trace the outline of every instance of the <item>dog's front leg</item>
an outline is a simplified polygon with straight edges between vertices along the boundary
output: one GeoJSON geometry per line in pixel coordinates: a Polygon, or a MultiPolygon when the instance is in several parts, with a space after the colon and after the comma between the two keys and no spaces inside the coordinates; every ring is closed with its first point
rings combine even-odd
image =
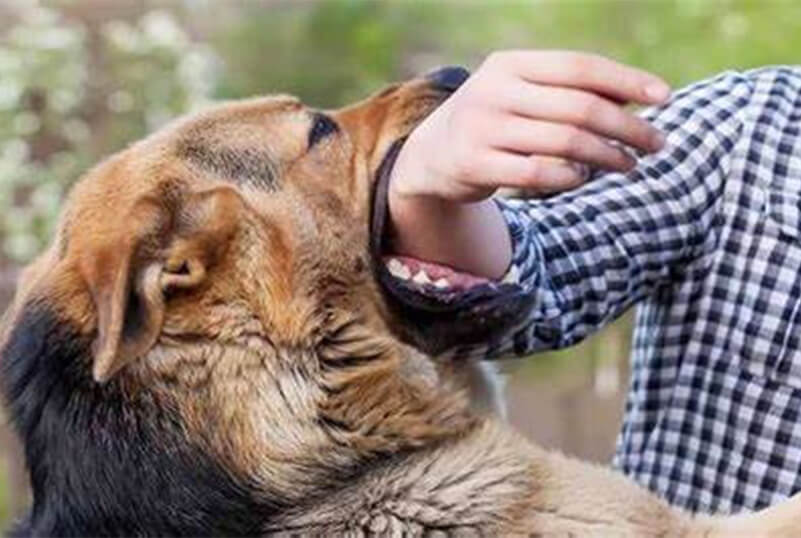
{"type": "Polygon", "coordinates": [[[669,505],[664,501],[620,474],[606,468],[572,459],[557,453],[543,451],[535,447],[535,457],[532,469],[535,486],[531,504],[530,521],[526,523],[534,536],[629,537],[732,538],[788,538],[801,536],[801,494],[775,506],[759,512],[732,516],[691,515],[669,505]]]}
{"type": "Polygon", "coordinates": [[[664,501],[620,474],[606,467],[573,459],[556,452],[547,451],[534,446],[531,470],[534,485],[523,531],[533,536],[571,536],[609,538],[624,537],[691,537],[698,526],[692,517],[670,506],[664,501]]]}

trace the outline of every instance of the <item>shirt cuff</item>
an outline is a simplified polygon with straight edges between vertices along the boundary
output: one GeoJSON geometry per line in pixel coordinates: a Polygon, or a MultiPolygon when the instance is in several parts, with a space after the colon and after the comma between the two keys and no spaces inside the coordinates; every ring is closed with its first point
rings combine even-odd
{"type": "Polygon", "coordinates": [[[506,223],[512,247],[512,256],[508,267],[499,282],[517,285],[529,290],[534,284],[528,280],[533,276],[534,264],[537,258],[535,245],[533,241],[527,209],[528,202],[524,200],[514,200],[494,197],[493,201],[497,204],[506,223]]]}

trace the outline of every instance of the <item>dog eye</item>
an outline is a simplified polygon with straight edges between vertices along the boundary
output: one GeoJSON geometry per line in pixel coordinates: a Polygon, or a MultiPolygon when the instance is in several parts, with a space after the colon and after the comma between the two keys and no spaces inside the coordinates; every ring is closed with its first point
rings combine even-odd
{"type": "Polygon", "coordinates": [[[315,113],[312,127],[309,133],[308,144],[308,148],[310,149],[317,143],[324,138],[338,131],[339,129],[338,125],[329,117],[320,113],[315,113]]]}

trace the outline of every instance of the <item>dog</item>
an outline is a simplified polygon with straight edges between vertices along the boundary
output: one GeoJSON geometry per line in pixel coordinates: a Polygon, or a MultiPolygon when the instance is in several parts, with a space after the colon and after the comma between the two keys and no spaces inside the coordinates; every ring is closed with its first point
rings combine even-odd
{"type": "Polygon", "coordinates": [[[76,184],[67,199],[50,247],[22,273],[16,296],[3,321],[0,384],[14,427],[24,444],[33,495],[32,509],[12,530],[12,536],[246,536],[799,536],[801,501],[798,497],[756,514],[717,517],[682,513],[617,473],[544,450],[523,439],[488,409],[497,409],[497,395],[479,366],[460,363],[447,352],[505,330],[525,315],[527,300],[515,286],[488,282],[460,288],[460,275],[443,267],[438,288],[393,276],[388,267],[403,261],[382,258],[387,182],[393,159],[407,134],[459,85],[440,75],[394,84],[356,105],[329,112],[310,109],[293,97],[277,96],[226,103],[181,119],[97,165],[76,184]]]}

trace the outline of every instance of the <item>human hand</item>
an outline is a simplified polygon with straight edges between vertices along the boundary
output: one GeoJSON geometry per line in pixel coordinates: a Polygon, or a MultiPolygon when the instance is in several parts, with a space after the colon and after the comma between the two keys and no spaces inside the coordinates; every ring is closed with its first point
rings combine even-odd
{"type": "Polygon", "coordinates": [[[468,80],[410,134],[393,167],[389,190],[389,204],[395,252],[437,262],[486,276],[497,276],[510,257],[507,235],[494,204],[477,203],[491,196],[498,187],[524,188],[547,194],[579,186],[587,177],[587,167],[626,172],[636,164],[631,154],[620,146],[648,153],[660,150],[665,139],[657,129],[624,108],[627,103],[658,104],[669,98],[670,87],[659,77],[596,55],[572,52],[523,50],[492,53],[468,80]]]}
{"type": "Polygon", "coordinates": [[[576,163],[609,170],[626,171],[634,166],[635,160],[620,148],[610,144],[609,139],[647,153],[659,150],[664,142],[659,131],[623,107],[626,103],[659,104],[669,97],[670,90],[667,84],[656,76],[596,55],[556,51],[508,51],[491,54],[472,76],[413,131],[399,155],[393,170],[392,187],[395,196],[427,195],[460,202],[475,201],[487,197],[499,186],[531,188],[538,191],[552,192],[574,187],[584,179],[581,166],[570,166],[576,163]]]}

